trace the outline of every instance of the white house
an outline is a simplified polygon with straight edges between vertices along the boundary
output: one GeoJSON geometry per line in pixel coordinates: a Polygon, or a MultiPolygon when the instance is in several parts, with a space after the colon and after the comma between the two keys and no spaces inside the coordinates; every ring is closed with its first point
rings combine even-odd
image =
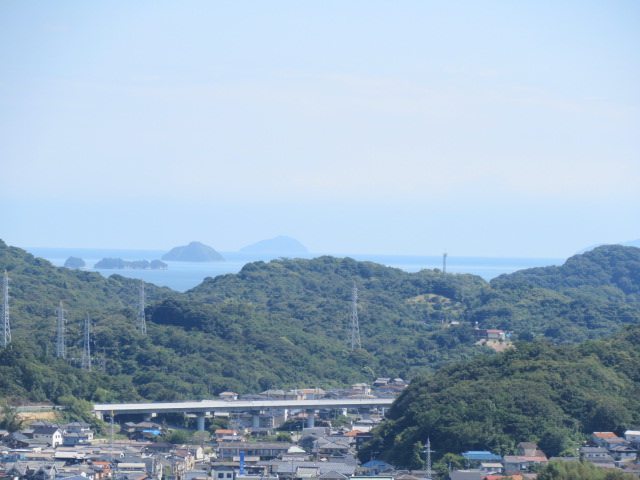
{"type": "Polygon", "coordinates": [[[32,436],[34,440],[38,440],[46,442],[54,448],[63,443],[63,436],[62,432],[59,428],[55,427],[38,427],[33,430],[32,436]]]}

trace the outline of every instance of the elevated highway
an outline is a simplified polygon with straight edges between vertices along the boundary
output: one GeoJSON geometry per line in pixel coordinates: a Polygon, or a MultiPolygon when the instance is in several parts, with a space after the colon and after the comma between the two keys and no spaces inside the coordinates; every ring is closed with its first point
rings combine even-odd
{"type": "MultiPolygon", "coordinates": [[[[211,415],[215,412],[236,412],[249,411],[258,413],[262,411],[277,409],[304,410],[310,413],[320,409],[359,408],[374,408],[378,407],[385,408],[390,406],[394,400],[390,398],[343,398],[339,399],[293,400],[268,400],[250,401],[238,400],[234,401],[216,400],[208,400],[185,402],[129,403],[111,404],[94,404],[93,410],[96,415],[141,414],[148,418],[155,416],[160,413],[177,413],[196,414],[198,419],[198,430],[204,430],[204,419],[206,415],[211,415]]],[[[310,420],[306,426],[313,426],[313,415],[309,415],[310,420]]]]}

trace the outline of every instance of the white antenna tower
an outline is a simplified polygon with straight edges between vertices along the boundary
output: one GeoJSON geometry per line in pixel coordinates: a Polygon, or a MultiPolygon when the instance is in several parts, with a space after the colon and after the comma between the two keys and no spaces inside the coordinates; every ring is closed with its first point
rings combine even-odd
{"type": "Polygon", "coordinates": [[[446,251],[443,255],[443,270],[442,268],[443,278],[446,274],[446,261],[448,253],[447,255],[446,251]]]}
{"type": "Polygon", "coordinates": [[[57,327],[56,350],[56,357],[66,358],[65,326],[65,321],[64,314],[65,312],[62,301],[60,301],[60,305],[56,311],[57,315],[57,327]]]}
{"type": "Polygon", "coordinates": [[[353,284],[352,305],[350,327],[350,346],[352,350],[357,348],[361,348],[360,334],[359,330],[358,311],[358,291],[355,280],[353,284]]]}
{"type": "Polygon", "coordinates": [[[425,447],[424,452],[426,455],[426,479],[432,479],[432,473],[431,466],[432,468],[431,459],[431,453],[435,453],[431,448],[430,440],[428,437],[425,447]]]}
{"type": "Polygon", "coordinates": [[[139,290],[138,307],[136,323],[136,328],[141,334],[146,335],[146,329],[145,310],[146,302],[144,282],[142,279],[140,282],[139,290]]]}
{"type": "Polygon", "coordinates": [[[85,370],[91,370],[91,360],[90,343],[90,339],[91,321],[88,315],[84,322],[83,343],[83,350],[81,360],[81,368],[85,370]]]}
{"type": "Polygon", "coordinates": [[[6,348],[11,342],[10,318],[9,307],[9,278],[8,274],[5,270],[3,278],[3,295],[2,318],[2,330],[1,347],[6,348]]]}

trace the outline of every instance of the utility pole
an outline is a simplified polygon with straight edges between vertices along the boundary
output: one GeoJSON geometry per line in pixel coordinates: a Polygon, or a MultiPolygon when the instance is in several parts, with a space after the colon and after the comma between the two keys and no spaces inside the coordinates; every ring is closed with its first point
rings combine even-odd
{"type": "Polygon", "coordinates": [[[83,341],[83,351],[81,359],[81,368],[90,371],[91,369],[91,364],[90,337],[91,321],[88,315],[84,322],[83,341]]]}
{"type": "Polygon", "coordinates": [[[2,317],[2,336],[0,339],[1,344],[0,347],[7,348],[11,342],[10,318],[9,307],[9,277],[6,269],[3,276],[3,294],[2,317]]]}
{"type": "Polygon", "coordinates": [[[56,356],[62,358],[66,359],[67,355],[66,349],[65,334],[65,321],[64,314],[65,312],[62,301],[60,301],[60,305],[56,311],[57,315],[57,326],[56,349],[56,356]]]}
{"type": "Polygon", "coordinates": [[[355,280],[353,284],[352,299],[351,319],[350,324],[350,346],[352,350],[357,348],[361,348],[360,334],[359,330],[358,311],[358,291],[355,280]]]}
{"type": "Polygon", "coordinates": [[[146,327],[145,310],[146,302],[144,282],[145,281],[141,280],[139,288],[138,305],[137,317],[136,322],[136,330],[142,334],[146,336],[146,327]]]}

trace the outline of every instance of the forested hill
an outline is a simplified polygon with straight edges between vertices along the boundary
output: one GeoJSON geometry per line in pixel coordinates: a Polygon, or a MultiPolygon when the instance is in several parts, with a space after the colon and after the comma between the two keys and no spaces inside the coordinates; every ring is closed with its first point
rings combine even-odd
{"type": "Polygon", "coordinates": [[[517,348],[492,357],[485,357],[443,368],[433,376],[416,379],[391,407],[386,421],[374,430],[374,439],[359,452],[361,459],[369,459],[372,451],[380,453],[383,458],[397,466],[416,468],[422,467],[423,445],[428,437],[435,452],[460,453],[469,450],[489,450],[502,455],[514,453],[516,444],[522,441],[536,442],[548,456],[557,455],[567,449],[573,454],[586,434],[596,431],[614,431],[620,435],[626,430],[640,426],[640,326],[634,325],[605,340],[592,341],[576,346],[553,346],[543,341],[517,343],[517,348]]]}
{"type": "Polygon", "coordinates": [[[570,257],[562,266],[554,266],[526,269],[511,274],[499,276],[490,283],[494,286],[501,287],[520,282],[528,282],[547,289],[569,292],[573,289],[579,289],[603,297],[611,297],[632,302],[640,302],[640,248],[615,245],[605,245],[575,256],[570,257]]]}
{"type": "MultiPolygon", "coordinates": [[[[50,333],[54,313],[61,301],[66,311],[65,315],[69,320],[95,316],[102,318],[106,315],[123,318],[135,310],[138,300],[140,281],[116,275],[106,278],[99,273],[53,266],[49,261],[34,256],[19,248],[8,246],[0,240],[0,274],[7,272],[10,279],[10,306],[12,330],[12,338],[20,340],[36,340],[44,348],[51,343],[51,339],[42,337],[50,333]]],[[[178,293],[167,288],[145,283],[145,292],[149,301],[156,301],[178,293]]],[[[70,324],[70,328],[74,331],[74,325],[70,324]]]]}
{"type": "MultiPolygon", "coordinates": [[[[224,390],[243,392],[308,385],[332,388],[373,379],[378,376],[411,378],[493,350],[475,343],[474,326],[512,331],[512,338],[545,337],[555,343],[572,343],[609,334],[626,324],[640,323],[640,306],[614,282],[598,287],[588,285],[554,290],[519,280],[488,283],[476,276],[451,274],[429,269],[414,273],[348,258],[286,259],[248,264],[237,274],[209,278],[192,290],[182,293],[147,285],[147,336],[134,330],[139,281],[114,275],[106,279],[96,273],[58,268],[19,249],[0,244],[0,269],[6,269],[11,279],[10,299],[12,330],[17,355],[0,355],[0,396],[17,395],[56,401],[57,396],[70,393],[91,400],[164,400],[208,398],[224,390]],[[67,340],[70,357],[79,357],[82,320],[89,314],[94,324],[92,352],[103,359],[104,373],[94,370],[88,384],[85,374],[65,361],[52,358],[55,347],[55,310],[62,299],[67,313],[67,340]],[[361,348],[351,348],[349,328],[354,284],[357,288],[361,348]]],[[[616,256],[612,262],[627,262],[624,258],[616,256]]],[[[636,277],[629,277],[632,286],[638,284],[636,277]]]]}

